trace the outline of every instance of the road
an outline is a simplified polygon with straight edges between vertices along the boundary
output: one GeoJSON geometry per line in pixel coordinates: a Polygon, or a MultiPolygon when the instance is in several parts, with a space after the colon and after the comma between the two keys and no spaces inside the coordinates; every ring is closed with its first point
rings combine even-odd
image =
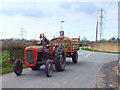
{"type": "Polygon", "coordinates": [[[103,64],[112,61],[117,61],[118,59],[118,55],[116,54],[103,53],[97,52],[93,52],[81,50],[79,52],[78,50],[79,58],[79,62],[77,64],[73,64],[71,61],[71,58],[67,58],[67,61],[66,70],[62,72],[57,72],[54,68],[54,71],[52,77],[48,78],[46,76],[44,72],[44,67],[37,71],[32,71],[30,68],[24,69],[23,74],[21,76],[17,76],[13,73],[5,74],[7,75],[2,75],[2,88],[95,88],[96,86],[96,79],[103,64]]]}

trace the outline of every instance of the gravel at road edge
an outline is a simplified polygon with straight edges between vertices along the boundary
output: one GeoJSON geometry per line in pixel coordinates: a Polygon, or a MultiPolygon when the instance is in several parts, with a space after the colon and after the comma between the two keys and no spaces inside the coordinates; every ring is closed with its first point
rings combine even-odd
{"type": "Polygon", "coordinates": [[[106,63],[103,65],[100,71],[98,77],[97,75],[96,88],[118,88],[118,81],[120,80],[118,80],[120,76],[119,74],[118,67],[118,61],[111,61],[113,62],[106,63]]]}

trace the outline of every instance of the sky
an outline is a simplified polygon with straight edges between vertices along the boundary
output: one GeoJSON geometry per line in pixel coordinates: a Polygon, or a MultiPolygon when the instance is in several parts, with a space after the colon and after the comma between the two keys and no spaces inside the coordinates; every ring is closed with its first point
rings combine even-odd
{"type": "MultiPolygon", "coordinates": [[[[100,21],[98,18],[100,14],[99,10],[102,9],[107,12],[104,14],[103,23],[102,38],[107,39],[109,39],[113,37],[117,38],[118,36],[118,1],[116,0],[102,1],[104,0],[98,1],[97,0],[93,2],[89,0],[68,0],[70,1],[61,0],[55,1],[57,0],[48,0],[50,1],[44,0],[18,0],[8,0],[10,1],[5,0],[1,0],[0,5],[0,39],[15,38],[21,38],[20,33],[22,27],[24,31],[24,38],[30,40],[30,39],[34,39],[39,40],[39,34],[44,33],[46,37],[50,40],[51,39],[55,36],[55,37],[59,37],[60,36],[59,32],[61,29],[61,21],[65,21],[62,23],[63,31],[65,32],[65,36],[72,38],[78,38],[80,35],[81,39],[85,36],[88,40],[93,41],[95,40],[96,24],[97,20],[100,21]]],[[[98,28],[98,39],[100,39],[100,35],[99,34],[100,30],[98,28]]]]}

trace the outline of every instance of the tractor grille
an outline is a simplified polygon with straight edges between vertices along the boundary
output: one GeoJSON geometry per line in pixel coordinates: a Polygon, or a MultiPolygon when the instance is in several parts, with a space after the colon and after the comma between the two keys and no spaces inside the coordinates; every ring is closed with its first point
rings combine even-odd
{"type": "Polygon", "coordinates": [[[26,53],[26,60],[29,64],[33,64],[34,62],[34,52],[31,50],[27,50],[26,53]]]}

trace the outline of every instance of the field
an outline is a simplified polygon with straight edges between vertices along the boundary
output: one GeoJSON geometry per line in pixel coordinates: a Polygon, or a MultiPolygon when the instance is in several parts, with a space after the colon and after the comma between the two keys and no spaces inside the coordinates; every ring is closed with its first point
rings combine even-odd
{"type": "Polygon", "coordinates": [[[96,52],[100,52],[107,53],[120,54],[120,52],[116,52],[106,51],[94,50],[87,48],[80,48],[83,50],[91,51],[96,52]]]}
{"type": "Polygon", "coordinates": [[[91,43],[90,45],[90,49],[95,50],[103,51],[114,52],[120,52],[119,48],[120,49],[119,47],[118,49],[119,45],[116,41],[116,43],[91,43]]]}

